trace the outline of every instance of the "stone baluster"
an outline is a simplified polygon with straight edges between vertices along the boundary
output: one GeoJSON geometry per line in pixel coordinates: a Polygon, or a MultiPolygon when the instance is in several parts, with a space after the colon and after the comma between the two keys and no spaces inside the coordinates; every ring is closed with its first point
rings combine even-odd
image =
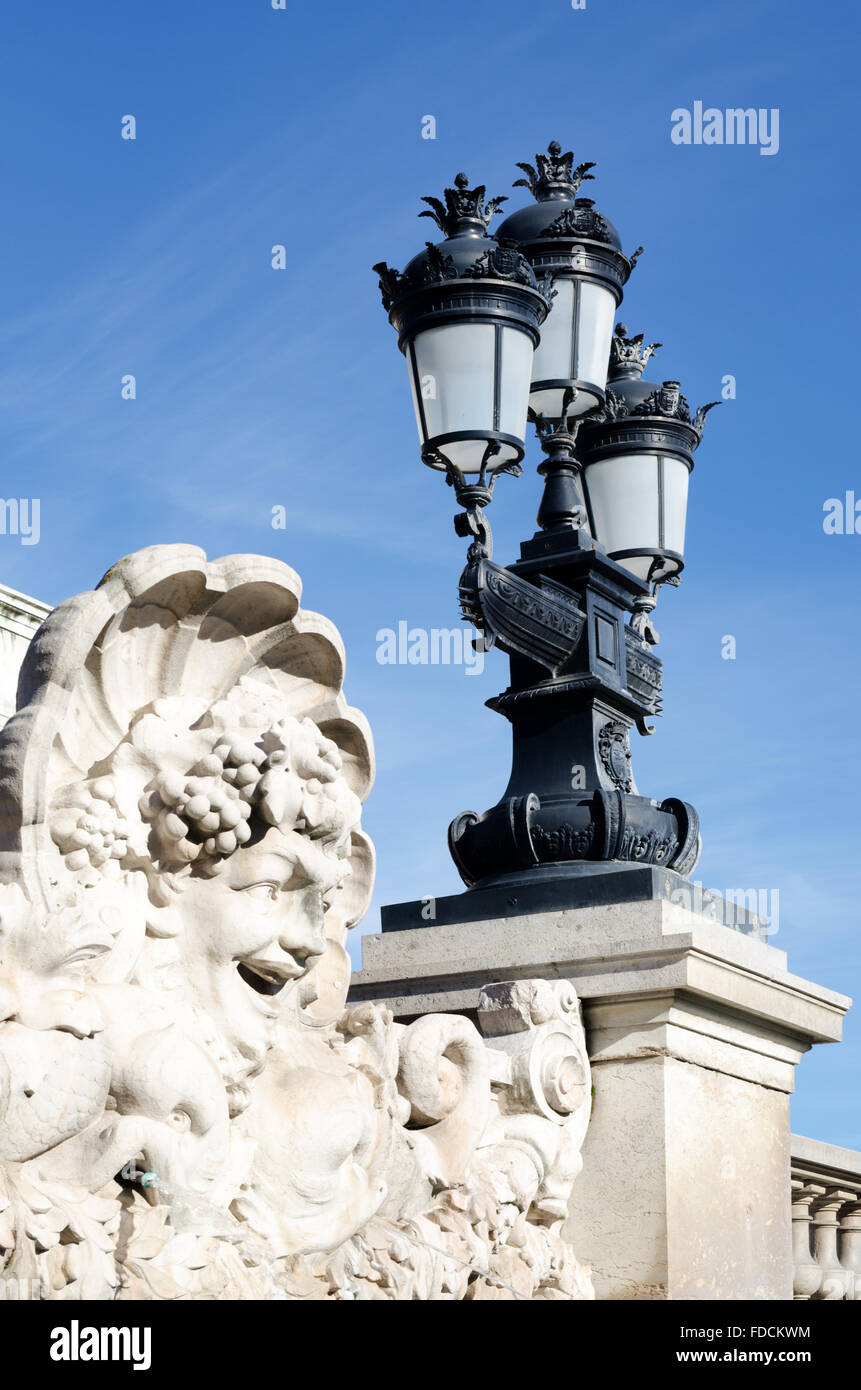
{"type": "Polygon", "coordinates": [[[796,1301],[806,1301],[815,1297],[822,1282],[822,1271],[812,1256],[810,1207],[814,1201],[825,1195],[825,1187],[792,1179],[792,1228],[794,1273],[793,1296],[796,1301]]]}
{"type": "Polygon", "coordinates": [[[846,1299],[848,1289],[854,1290],[854,1274],[841,1265],[838,1254],[837,1238],[840,1227],[839,1215],[842,1209],[857,1196],[854,1192],[838,1188],[827,1188],[824,1196],[815,1198],[813,1205],[813,1253],[822,1273],[822,1281],[819,1291],[812,1297],[825,1301],[842,1301],[846,1299]]]}
{"type": "Polygon", "coordinates": [[[861,1302],[861,1198],[856,1192],[855,1200],[843,1208],[840,1215],[839,1251],[841,1264],[854,1276],[854,1288],[847,1289],[847,1298],[861,1302]]]}

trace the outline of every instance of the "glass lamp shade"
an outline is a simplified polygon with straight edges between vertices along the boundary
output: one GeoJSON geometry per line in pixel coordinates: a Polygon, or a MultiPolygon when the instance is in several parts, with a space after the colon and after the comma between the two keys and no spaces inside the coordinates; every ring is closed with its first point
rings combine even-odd
{"type": "Polygon", "coordinates": [[[570,275],[559,275],[552,281],[556,294],[551,303],[551,309],[541,331],[541,340],[534,353],[529,406],[549,419],[560,419],[564,392],[573,387],[579,392],[567,413],[574,418],[589,411],[604,400],[607,369],[618,297],[606,284],[570,275]]]}
{"type": "Polygon", "coordinates": [[[420,329],[404,343],[423,458],[430,466],[444,468],[440,455],[464,475],[480,472],[490,444],[498,448],[485,462],[488,474],[524,457],[534,338],[510,321],[450,320],[420,329]]]}
{"type": "Polygon", "coordinates": [[[679,455],[666,452],[631,451],[608,455],[586,463],[583,469],[583,485],[592,533],[611,558],[644,582],[661,582],[680,572],[683,566],[687,501],[691,464],[679,455]]]}

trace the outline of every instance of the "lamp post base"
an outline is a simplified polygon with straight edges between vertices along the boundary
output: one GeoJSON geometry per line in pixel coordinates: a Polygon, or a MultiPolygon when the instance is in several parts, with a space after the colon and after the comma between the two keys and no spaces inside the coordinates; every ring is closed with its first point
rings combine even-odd
{"type": "Polygon", "coordinates": [[[449,829],[449,850],[465,883],[473,890],[498,883],[517,883],[541,868],[565,880],[594,874],[611,865],[650,865],[673,869],[684,876],[692,871],[700,854],[699,820],[691,804],[672,797],[661,802],[618,790],[599,789],[580,797],[527,794],[507,797],[481,817],[471,811],[456,817],[449,829]]]}
{"type": "Polygon", "coordinates": [[[549,864],[488,879],[480,886],[465,892],[386,905],[381,908],[382,940],[390,933],[420,929],[537,916],[542,914],[615,907],[633,903],[660,902],[681,906],[711,921],[757,939],[765,939],[767,925],[742,905],[707,890],[671,869],[635,863],[587,861],[569,865],[549,864]]]}

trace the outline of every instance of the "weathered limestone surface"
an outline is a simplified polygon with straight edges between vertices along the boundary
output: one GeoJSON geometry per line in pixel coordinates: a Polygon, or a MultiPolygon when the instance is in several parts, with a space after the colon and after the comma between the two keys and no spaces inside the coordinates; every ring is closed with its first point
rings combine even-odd
{"type": "Polygon", "coordinates": [[[561,1235],[590,1112],[590,1075],[577,992],[565,981],[523,980],[476,990],[472,1018],[429,1013],[408,1027],[372,1002],[347,1007],[347,931],[365,913],[373,881],[373,848],[361,828],[361,808],[373,780],[373,752],[367,721],[343,696],[344,651],[329,621],[300,607],[301,581],[286,565],[254,555],[208,560],[196,547],[173,545],[138,552],[115,565],[97,588],[59,605],[35,637],[22,667],[17,711],[0,734],[0,1276],[59,1299],[591,1299],[589,1275],[561,1235]]]}
{"type": "Polygon", "coordinates": [[[666,1055],[634,1056],[594,1066],[594,1134],[584,1156],[583,1194],[572,1200],[569,1232],[576,1232],[579,1247],[593,1261],[597,1297],[607,1299],[782,1299],[791,1297],[792,1267],[787,1198],[789,1110],[787,1094],[666,1055]]]}
{"type": "Polygon", "coordinates": [[[785,953],[766,943],[713,922],[666,898],[389,932],[363,939],[363,971],[353,980],[353,998],[382,1001],[399,1018],[415,1017],[430,1009],[471,1009],[479,978],[512,979],[525,974],[573,982],[583,1003],[594,1088],[593,1116],[583,1148],[584,1168],[573,1193],[567,1233],[592,1268],[597,1297],[605,1299],[789,1299],[793,1292],[788,1184],[790,1145],[788,1100],[797,1062],[813,1043],[840,1040],[842,1016],[851,1001],[788,973],[785,953]]]}
{"type": "Polygon", "coordinates": [[[800,1135],[791,1135],[793,1169],[801,1174],[814,1176],[821,1179],[825,1176],[848,1181],[861,1186],[861,1152],[800,1135]]]}

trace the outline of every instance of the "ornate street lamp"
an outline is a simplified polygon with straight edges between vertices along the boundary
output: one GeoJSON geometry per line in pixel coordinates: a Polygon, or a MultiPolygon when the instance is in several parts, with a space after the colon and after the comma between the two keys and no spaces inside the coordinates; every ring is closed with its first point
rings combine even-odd
{"type": "Polygon", "coordinates": [[[463,505],[470,510],[477,525],[477,509],[489,503],[495,474],[518,471],[524,452],[533,353],[549,304],[528,261],[516,248],[489,235],[488,224],[505,197],[485,201],[485,186],[470,189],[467,175],[460,173],[445,193],[445,202],[429,197],[423,199],[431,208],[418,215],[432,217],[447,238],[416,255],[401,274],[383,262],[376,265],[383,301],[407,362],[424,463],[445,471],[463,505]]]}
{"type": "Polygon", "coordinates": [[[513,724],[513,767],[502,801],[480,816],[470,811],[455,818],[449,829],[450,851],[467,886],[494,894],[494,911],[510,912],[510,889],[529,884],[536,907],[546,884],[579,881],[581,899],[599,875],[650,865],[689,875],[699,855],[699,821],[692,806],[674,797],[661,802],[638,794],[631,769],[629,731],[653,732],[647,721],[661,710],[662,665],[651,649],[658,638],[649,621],[659,583],[677,582],[683,559],[688,477],[709,405],[692,416],[676,381],[657,386],[640,379],[652,350],[611,322],[635,258],[624,258],[616,230],[575,193],[592,165],[579,165],[554,142],[536,171],[525,165],[537,205],[509,215],[495,240],[487,234],[487,220],[501,199],[482,208],[484,189],[469,190],[462,175],[446,193],[446,205],[427,199],[449,240],[415,258],[402,275],[379,264],[383,300],[408,360],[424,461],[445,470],[467,512],[454,519],[457,531],[473,537],[460,583],[461,612],[478,630],[485,651],[496,644],[510,656],[510,688],[487,703],[513,724]],[[495,471],[521,471],[527,397],[543,451],[545,484],[535,536],[521,545],[521,560],[505,568],[493,562],[485,515],[495,471]],[[431,411],[426,408],[427,377],[438,394],[431,411]]]}
{"type": "Polygon", "coordinates": [[[625,324],[618,324],[613,338],[606,401],[584,421],[576,442],[591,532],[614,560],[652,586],[674,581],[684,566],[684,542],[689,478],[708,412],[717,402],[711,402],[692,416],[678,381],[666,381],[660,385],[643,380],[643,370],[660,343],[643,346],[643,334],[628,339],[625,324]]]}
{"type": "Polygon", "coordinates": [[[534,412],[556,422],[562,418],[564,398],[568,392],[570,419],[584,414],[602,402],[614,318],[623,294],[623,288],[643,248],[639,247],[629,259],[622,253],[620,237],[612,223],[595,209],[593,200],[576,196],[583,181],[594,179],[592,161],[573,167],[573,152],[562,153],[559,142],[550,142],[547,155],[536,154],[537,169],[526,163],[517,164],[527,175],[513,184],[530,189],[537,202],[509,214],[498,229],[498,236],[515,242],[531,263],[538,277],[550,280],[556,293],[534,360],[529,403],[534,412]]]}

